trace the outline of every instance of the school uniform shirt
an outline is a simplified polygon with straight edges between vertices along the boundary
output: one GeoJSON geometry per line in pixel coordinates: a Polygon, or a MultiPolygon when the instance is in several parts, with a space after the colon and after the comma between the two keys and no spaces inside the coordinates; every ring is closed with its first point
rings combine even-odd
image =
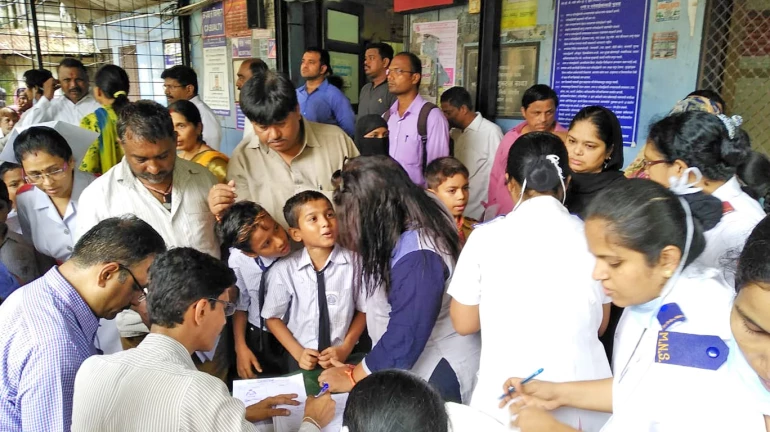
{"type": "Polygon", "coordinates": [[[22,232],[18,216],[17,208],[16,210],[15,208],[10,210],[7,217],[6,224],[10,231],[14,232],[22,236],[22,232]]]}
{"type": "MultiPolygon", "coordinates": [[[[543,196],[527,199],[512,213],[476,227],[463,249],[447,293],[462,305],[479,306],[482,341],[480,368],[471,406],[495,418],[504,424],[509,424],[510,414],[507,408],[498,408],[501,385],[511,376],[527,377],[541,367],[545,370],[537,379],[559,382],[601,379],[611,377],[609,364],[598,334],[603,316],[603,304],[611,302],[603,293],[601,285],[592,278],[595,259],[588,249],[582,222],[553,197],[543,196]],[[512,248],[503,239],[516,239],[516,246],[512,248]]],[[[571,408],[561,408],[552,412],[561,422],[586,431],[598,431],[609,418],[607,414],[571,408]]]]}
{"type": "Polygon", "coordinates": [[[445,293],[454,268],[454,258],[437,251],[432,240],[423,236],[419,231],[410,230],[403,233],[394,249],[391,260],[391,288],[387,294],[381,286],[366,300],[367,327],[373,346],[372,351],[362,360],[362,365],[367,374],[387,369],[398,369],[409,370],[428,382],[442,359],[447,361],[459,382],[462,402],[468,405],[476,381],[481,345],[480,334],[461,336],[454,330],[449,313],[451,297],[445,293]]]}
{"type": "Polygon", "coordinates": [[[320,86],[311,93],[308,93],[306,84],[296,89],[296,93],[302,116],[311,121],[338,126],[350,137],[354,136],[355,132],[355,115],[352,109],[350,102],[343,92],[333,85],[329,84],[328,80],[324,79],[320,86]]]}
{"type": "MultiPolygon", "coordinates": [[[[5,232],[0,235],[3,239],[0,245],[0,260],[14,276],[18,278],[22,285],[29,283],[42,276],[56,264],[52,258],[42,254],[35,250],[33,246],[26,242],[23,237],[7,228],[5,228],[5,232]]],[[[0,233],[4,229],[0,224],[0,233]]]]}
{"type": "Polygon", "coordinates": [[[51,100],[43,96],[34,103],[33,107],[25,112],[19,122],[15,127],[21,128],[25,128],[35,124],[51,121],[62,121],[79,127],[82,118],[94,112],[102,106],[89,94],[80,99],[77,103],[73,103],[70,99],[64,96],[58,96],[51,100]]]}
{"type": "Polygon", "coordinates": [[[743,395],[733,395],[734,380],[726,363],[727,352],[732,338],[729,322],[723,318],[731,306],[734,291],[719,280],[717,271],[691,264],[677,277],[670,279],[663,291],[664,295],[645,304],[626,308],[616,331],[614,345],[612,402],[613,415],[602,431],[607,432],[664,431],[727,431],[755,432],[765,431],[764,418],[755,407],[746,405],[743,395]],[[713,338],[698,344],[685,344],[675,338],[673,332],[694,335],[707,335],[713,338]],[[715,370],[693,366],[693,359],[700,363],[709,362],[709,353],[721,356],[720,361],[726,361],[715,370]],[[679,307],[681,314],[671,312],[658,318],[663,305],[673,304],[679,307]],[[675,355],[684,352],[698,354],[687,356],[675,355]],[[683,360],[684,365],[675,364],[679,360],[683,360]],[[666,323],[665,329],[660,322],[666,323]]]}
{"type": "MultiPolygon", "coordinates": [[[[268,273],[267,282],[269,288],[262,312],[263,319],[278,318],[283,319],[293,336],[304,348],[317,349],[319,342],[319,313],[317,279],[317,274],[306,248],[302,248],[278,262],[268,273]]],[[[325,265],[324,273],[327,302],[331,327],[331,346],[337,346],[343,343],[356,311],[365,311],[365,294],[355,294],[353,280],[356,274],[352,252],[336,244],[325,265]]]]}
{"type": "Polygon", "coordinates": [[[737,177],[733,177],[724,184],[715,190],[711,195],[720,199],[723,203],[724,212],[721,220],[715,227],[704,233],[706,240],[706,245],[705,249],[696,262],[702,265],[720,270],[720,275],[729,286],[734,286],[735,271],[730,269],[729,262],[738,258],[749,236],[755,227],[766,215],[758,202],[743,191],[737,177]]]}
{"type": "Polygon", "coordinates": [[[217,117],[205,102],[204,103],[198,94],[190,100],[199,110],[203,127],[203,138],[208,146],[215,150],[220,150],[222,138],[222,131],[221,126],[217,117]]]}
{"type": "Polygon", "coordinates": [[[302,119],[300,123],[304,137],[304,146],[288,165],[279,154],[266,144],[262,144],[256,135],[252,141],[235,148],[228,164],[227,179],[235,181],[237,200],[247,200],[257,202],[279,223],[287,229],[288,226],[283,215],[283,207],[286,201],[297,193],[307,190],[322,191],[331,201],[334,188],[331,182],[332,173],[342,168],[345,159],[359,156],[359,152],[351,139],[339,128],[302,119]]]}
{"type": "MultiPolygon", "coordinates": [[[[204,166],[177,157],[173,173],[172,196],[171,211],[167,210],[133,174],[124,156],[122,161],[97,179],[83,192],[81,199],[81,213],[77,238],[81,237],[88,230],[102,220],[127,214],[132,214],[145,221],[157,231],[164,240],[168,248],[179,247],[191,247],[218,258],[220,254],[219,241],[214,231],[215,219],[208,207],[208,192],[218,181],[204,166]]],[[[120,313],[116,319],[117,327],[123,337],[139,336],[148,332],[137,313],[129,310],[120,313]]]]}
{"type": "MultiPolygon", "coordinates": [[[[236,276],[236,286],[239,291],[239,296],[236,305],[236,310],[248,312],[248,322],[257,328],[261,328],[261,312],[259,308],[259,289],[264,272],[257,263],[255,258],[249,257],[239,250],[231,248],[228,260],[228,265],[234,272],[236,276]]],[[[259,257],[267,268],[276,260],[265,258],[259,257]]]]}
{"type": "Polygon", "coordinates": [[[76,240],[76,232],[79,218],[79,210],[82,206],[81,195],[86,188],[95,180],[94,176],[74,169],[72,193],[64,217],[60,216],[55,206],[48,195],[42,190],[31,184],[23,186],[17,190],[16,199],[20,225],[25,239],[41,253],[55,259],[60,263],[66,261],[72,253],[76,240]]]}
{"type": "Polygon", "coordinates": [[[425,180],[423,170],[430,162],[441,157],[449,156],[449,128],[448,123],[440,109],[432,109],[427,118],[427,131],[426,154],[427,160],[423,162],[423,146],[418,130],[419,114],[426,101],[418,94],[401,117],[399,113],[399,101],[394,102],[390,109],[390,115],[387,122],[389,134],[389,155],[398,162],[406,171],[412,181],[419,186],[425,186],[425,180]]]}
{"type": "Polygon", "coordinates": [[[489,184],[489,179],[496,151],[503,137],[501,128],[492,122],[484,118],[480,113],[476,113],[476,117],[467,128],[462,130],[454,128],[450,131],[450,135],[454,142],[454,157],[465,165],[470,174],[469,178],[470,196],[464,214],[469,217],[480,220],[485,212],[481,201],[486,201],[489,184]]]}

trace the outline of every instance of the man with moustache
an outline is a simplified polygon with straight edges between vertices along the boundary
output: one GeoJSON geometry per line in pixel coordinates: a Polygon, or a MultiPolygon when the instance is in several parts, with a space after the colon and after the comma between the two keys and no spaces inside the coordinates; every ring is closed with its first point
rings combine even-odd
{"type": "Polygon", "coordinates": [[[178,100],[187,100],[191,102],[198,108],[203,126],[203,139],[206,144],[213,149],[219,151],[222,139],[222,130],[218,119],[209,106],[200,98],[199,93],[198,79],[195,70],[188,66],[177,65],[163,71],[160,76],[164,81],[163,88],[169,105],[178,100]]]}
{"type": "Polygon", "coordinates": [[[330,56],[327,50],[314,47],[309,47],[303,55],[301,65],[301,76],[306,80],[304,85],[296,89],[301,115],[310,121],[339,126],[351,137],[355,135],[355,117],[350,102],[341,90],[330,84],[326,77],[333,74],[330,63],[330,56]]]}
{"type": "Polygon", "coordinates": [[[387,81],[387,71],[394,54],[393,48],[389,45],[384,43],[373,43],[366,46],[364,61],[364,71],[367,77],[371,81],[362,88],[360,93],[357,118],[372,114],[381,115],[389,109],[396,100],[396,96],[389,92],[387,81]]]}
{"type": "Polygon", "coordinates": [[[360,155],[353,142],[339,127],[309,121],[301,115],[295,90],[289,78],[282,74],[271,71],[246,81],[241,92],[241,105],[244,113],[253,126],[257,140],[237,146],[229,161],[227,177],[229,184],[216,184],[209,194],[209,208],[216,216],[227,209],[237,200],[248,200],[260,203],[277,222],[288,228],[283,212],[284,203],[297,193],[306,190],[318,190],[331,199],[334,188],[331,181],[332,174],[343,166],[344,160],[360,155]]]}
{"type": "Polygon", "coordinates": [[[87,71],[82,62],[73,58],[65,58],[60,62],[57,70],[58,76],[58,81],[51,78],[42,86],[43,94],[34,105],[23,117],[16,127],[27,127],[37,123],[60,120],[79,127],[81,119],[97,110],[102,105],[90,95],[90,83],[87,71]],[[55,91],[60,88],[62,92],[63,97],[54,97],[55,91]]]}
{"type": "MultiPolygon", "coordinates": [[[[267,64],[259,58],[251,58],[243,61],[237,72],[237,80],[235,85],[239,93],[245,83],[255,75],[265,73],[269,70],[267,64]]],[[[254,133],[253,126],[247,122],[244,126],[243,138],[238,145],[250,142],[255,137],[254,133]]]]}
{"type": "MultiPolygon", "coordinates": [[[[159,232],[169,247],[191,247],[216,257],[220,256],[219,242],[214,231],[215,218],[208,210],[207,200],[208,192],[218,181],[204,166],[176,157],[176,137],[171,116],[166,108],[153,101],[142,100],[127,105],[119,114],[117,133],[125,155],[121,162],[93,182],[82,193],[79,202],[78,236],[103,219],[129,213],[143,219],[159,232]]],[[[138,314],[128,311],[118,316],[117,323],[124,349],[137,346],[148,332],[138,314]]],[[[192,357],[199,369],[223,379],[227,372],[226,352],[222,349],[224,344],[220,342],[212,353],[197,353],[192,357]]]]}

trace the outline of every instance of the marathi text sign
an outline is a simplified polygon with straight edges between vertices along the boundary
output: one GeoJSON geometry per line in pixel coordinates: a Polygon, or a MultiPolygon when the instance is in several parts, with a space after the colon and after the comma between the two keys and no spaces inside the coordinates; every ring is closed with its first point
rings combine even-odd
{"type": "Polygon", "coordinates": [[[600,105],[612,110],[620,120],[625,145],[635,145],[642,88],[642,80],[650,0],[629,1],[583,0],[557,0],[552,78],[552,86],[559,96],[558,121],[567,125],[577,112],[585,106],[600,105]]]}

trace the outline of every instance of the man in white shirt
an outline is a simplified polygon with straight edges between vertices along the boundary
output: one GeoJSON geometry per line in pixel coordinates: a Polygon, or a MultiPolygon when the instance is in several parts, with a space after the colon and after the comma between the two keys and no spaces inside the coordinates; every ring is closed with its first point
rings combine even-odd
{"type": "MultiPolygon", "coordinates": [[[[238,94],[245,83],[247,81],[257,74],[263,74],[269,70],[265,62],[258,58],[249,58],[251,59],[244,60],[237,73],[237,80],[235,84],[238,94]]],[[[237,144],[239,145],[251,142],[255,135],[254,133],[253,126],[247,119],[245,122],[243,136],[242,140],[237,144]]]]}
{"type": "MultiPolygon", "coordinates": [[[[139,101],[130,104],[121,110],[117,126],[117,132],[125,155],[120,163],[98,178],[81,193],[79,204],[77,238],[102,219],[128,213],[133,214],[149,223],[163,238],[169,247],[191,247],[216,257],[220,256],[219,242],[214,231],[215,219],[208,209],[207,198],[209,190],[217,183],[216,179],[204,166],[176,157],[176,136],[170,114],[166,108],[152,101],[139,101]]],[[[137,313],[128,311],[118,316],[117,323],[124,349],[137,345],[148,331],[137,313]]],[[[218,377],[225,377],[227,372],[226,351],[219,349],[214,353],[199,353],[194,360],[204,370],[218,377]]]]}
{"type": "Polygon", "coordinates": [[[54,81],[42,87],[43,94],[31,108],[24,115],[17,126],[22,128],[38,123],[50,121],[60,121],[79,126],[82,118],[94,112],[102,106],[90,95],[90,83],[87,71],[82,62],[73,58],[65,58],[60,63],[57,70],[58,82],[54,81]],[[63,96],[54,97],[54,91],[60,87],[63,96]]]}
{"type": "Polygon", "coordinates": [[[454,157],[461,161],[469,171],[470,195],[464,215],[481,221],[484,211],[481,201],[486,201],[490,175],[496,151],[503,137],[501,128],[492,122],[482,117],[480,113],[473,111],[473,104],[471,96],[467,90],[461,87],[453,87],[444,92],[441,97],[441,108],[451,128],[450,135],[454,142],[454,157]]]}
{"type": "MultiPolygon", "coordinates": [[[[230,395],[224,383],[196,370],[189,356],[194,352],[212,350],[226,322],[226,316],[231,316],[236,306],[229,301],[228,290],[236,281],[233,271],[218,259],[190,248],[176,248],[158,256],[150,269],[150,283],[146,291],[151,332],[137,348],[110,355],[92,356],[82,364],[75,379],[73,402],[72,431],[132,431],[159,432],[189,430],[258,431],[253,422],[290,414],[285,405],[299,405],[297,393],[270,397],[244,409],[244,404],[230,395]]],[[[336,403],[328,392],[319,398],[308,395],[300,432],[317,432],[334,418],[336,403]]]]}
{"type": "Polygon", "coordinates": [[[163,71],[161,77],[164,81],[164,91],[169,104],[181,99],[189,101],[196,105],[200,113],[203,126],[203,138],[207,145],[215,150],[219,151],[221,146],[222,134],[221,126],[217,117],[205,102],[203,102],[198,93],[199,86],[196,72],[190,67],[181,65],[177,65],[163,71]]]}

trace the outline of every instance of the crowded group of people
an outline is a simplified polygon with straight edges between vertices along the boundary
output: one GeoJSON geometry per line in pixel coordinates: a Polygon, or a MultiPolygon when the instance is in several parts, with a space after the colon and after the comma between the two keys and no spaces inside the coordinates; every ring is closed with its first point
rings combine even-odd
{"type": "Polygon", "coordinates": [[[189,66],[174,66],[161,73],[168,106],[147,100],[129,101],[129,77],[120,66],[103,65],[91,79],[79,60],[63,59],[56,72],[30,69],[24,76],[29,105],[19,117],[0,111],[0,125],[10,158],[0,165],[0,315],[0,430],[114,431],[257,430],[256,422],[286,415],[301,395],[283,393],[249,406],[230,396],[233,380],[315,372],[325,391],[307,397],[300,432],[318,432],[333,420],[336,405],[330,393],[350,393],[341,424],[348,432],[504,430],[541,431],[770,430],[770,342],[770,219],[770,160],[753,150],[740,116],[727,116],[725,102],[713,91],[695,91],[650,125],[647,140],[636,161],[624,166],[624,133],[614,112],[602,106],[586,106],[566,125],[556,122],[559,96],[547,85],[531,86],[522,96],[522,122],[506,133],[473,109],[473,97],[461,86],[445,90],[436,106],[419,96],[422,66],[418,56],[373,43],[365,49],[364,69],[370,81],[361,91],[357,114],[335,84],[327,50],[310,47],[302,58],[300,87],[256,58],[244,61],[237,73],[241,108],[250,123],[232,155],[223,154],[220,122],[199,95],[197,73],[189,66]]]}

